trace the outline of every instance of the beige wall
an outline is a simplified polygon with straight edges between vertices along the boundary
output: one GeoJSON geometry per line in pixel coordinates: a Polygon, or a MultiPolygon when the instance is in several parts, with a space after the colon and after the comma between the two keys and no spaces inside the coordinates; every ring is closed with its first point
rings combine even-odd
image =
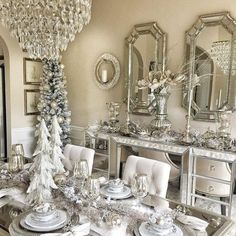
{"type": "MultiPolygon", "coordinates": [[[[230,11],[235,18],[236,14],[235,0],[155,0],[94,0],[93,3],[91,23],[77,36],[75,41],[69,45],[68,49],[63,56],[63,61],[66,67],[65,71],[68,79],[69,102],[72,112],[72,125],[84,126],[90,121],[102,119],[106,119],[107,115],[105,103],[109,101],[121,101],[124,91],[124,39],[130,31],[134,24],[142,23],[152,21],[157,21],[160,26],[168,35],[168,64],[170,69],[176,73],[183,60],[184,44],[184,33],[195,21],[198,15],[220,11],[230,11]],[[121,78],[118,84],[114,88],[107,91],[100,90],[95,84],[93,80],[94,76],[94,64],[98,56],[105,52],[110,52],[117,56],[121,64],[121,78]]],[[[168,106],[169,114],[169,118],[172,122],[174,128],[184,128],[186,111],[181,106],[181,88],[175,88],[172,92],[168,106]]],[[[192,122],[195,127],[205,129],[212,124],[200,122],[192,122]]],[[[234,114],[235,119],[236,121],[236,114],[234,114]]],[[[236,134],[236,126],[234,131],[236,134]]]]}
{"type": "Polygon", "coordinates": [[[0,25],[0,47],[2,48],[4,56],[6,75],[6,80],[7,114],[8,139],[8,144],[12,143],[11,142],[11,138],[12,130],[15,128],[29,127],[33,125],[35,118],[34,116],[24,116],[24,88],[29,88],[23,85],[23,57],[28,55],[24,54],[15,39],[10,37],[9,31],[0,25]]]}

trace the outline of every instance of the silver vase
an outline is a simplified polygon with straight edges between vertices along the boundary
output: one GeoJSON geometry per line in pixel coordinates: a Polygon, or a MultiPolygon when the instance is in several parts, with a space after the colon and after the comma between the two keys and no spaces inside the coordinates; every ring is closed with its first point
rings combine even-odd
{"type": "Polygon", "coordinates": [[[167,102],[170,95],[170,93],[154,93],[155,99],[155,119],[151,121],[150,125],[152,130],[161,130],[165,131],[170,129],[171,127],[171,123],[167,118],[167,102]]]}

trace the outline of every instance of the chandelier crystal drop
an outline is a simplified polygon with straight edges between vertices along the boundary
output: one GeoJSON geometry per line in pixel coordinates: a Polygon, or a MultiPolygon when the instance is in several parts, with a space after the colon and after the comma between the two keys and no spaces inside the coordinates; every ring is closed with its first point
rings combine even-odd
{"type": "Polygon", "coordinates": [[[66,50],[68,43],[74,40],[76,34],[82,30],[83,26],[89,23],[91,16],[91,10],[92,0],[0,0],[0,13],[1,23],[10,30],[11,35],[17,38],[22,49],[26,50],[31,58],[36,59],[36,58],[43,59],[59,59],[60,55],[60,52],[66,50]]]}
{"type": "Polygon", "coordinates": [[[211,57],[215,60],[216,64],[220,67],[224,74],[228,74],[230,69],[231,59],[231,42],[229,41],[216,41],[218,42],[213,42],[211,49],[211,57]]]}

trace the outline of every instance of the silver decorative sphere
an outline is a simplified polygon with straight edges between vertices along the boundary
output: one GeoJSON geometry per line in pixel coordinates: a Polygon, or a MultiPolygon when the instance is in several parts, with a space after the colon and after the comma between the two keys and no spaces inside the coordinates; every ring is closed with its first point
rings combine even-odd
{"type": "Polygon", "coordinates": [[[50,86],[46,84],[46,85],[43,86],[44,90],[49,90],[50,88],[50,86]]]}
{"type": "Polygon", "coordinates": [[[59,123],[63,123],[64,122],[64,118],[62,117],[58,117],[57,119],[59,123]]]}
{"type": "Polygon", "coordinates": [[[71,119],[72,118],[68,117],[66,119],[67,124],[70,124],[71,123],[71,119]]]}
{"type": "Polygon", "coordinates": [[[52,102],[51,103],[51,107],[53,108],[57,108],[58,104],[54,101],[52,102]]]}
{"type": "Polygon", "coordinates": [[[66,178],[67,178],[65,174],[63,173],[58,173],[60,174],[56,174],[54,177],[54,181],[56,185],[64,185],[66,182],[66,178]]]}
{"type": "Polygon", "coordinates": [[[37,118],[38,121],[41,121],[42,117],[38,115],[37,118]]]}

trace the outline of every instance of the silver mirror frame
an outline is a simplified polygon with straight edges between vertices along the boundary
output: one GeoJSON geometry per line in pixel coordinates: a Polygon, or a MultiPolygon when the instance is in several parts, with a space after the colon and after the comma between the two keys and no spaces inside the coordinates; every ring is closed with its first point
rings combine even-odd
{"type": "Polygon", "coordinates": [[[101,89],[107,90],[115,86],[117,83],[120,77],[120,64],[117,58],[111,54],[109,53],[104,53],[96,60],[94,71],[95,75],[94,79],[97,86],[101,89]],[[111,63],[114,71],[113,77],[110,82],[104,83],[101,80],[99,73],[99,69],[102,63],[107,61],[111,63]]]}
{"type": "MultiPolygon", "coordinates": [[[[195,69],[195,58],[196,40],[199,35],[206,27],[210,26],[221,25],[232,35],[232,44],[236,39],[236,23],[235,19],[231,16],[229,12],[221,12],[217,13],[209,14],[199,16],[198,20],[196,21],[190,29],[186,31],[185,36],[185,64],[188,68],[188,77],[189,79],[187,85],[183,86],[182,106],[188,110],[191,110],[191,115],[194,120],[205,121],[216,121],[217,117],[216,116],[217,111],[201,111],[197,104],[193,101],[191,91],[187,88],[192,88],[192,80],[194,75],[195,69]],[[190,42],[189,49],[189,55],[187,52],[187,48],[188,42],[190,42]],[[190,100],[191,105],[191,109],[188,108],[190,100]],[[202,114],[203,118],[200,116],[202,114]]],[[[229,86],[229,94],[230,92],[230,84],[229,86]]],[[[231,75],[231,70],[229,74],[231,75]]],[[[228,93],[228,97],[230,96],[228,93]]],[[[233,95],[236,96],[236,94],[233,95]]]]}
{"type": "MultiPolygon", "coordinates": [[[[166,56],[167,38],[166,33],[158,26],[157,22],[150,22],[141,24],[134,25],[134,26],[131,32],[127,38],[126,39],[126,47],[128,51],[128,77],[127,75],[128,83],[128,92],[131,96],[132,92],[131,90],[132,88],[131,83],[132,85],[133,69],[132,63],[133,59],[133,55],[137,50],[135,46],[134,45],[137,40],[140,36],[149,34],[153,36],[155,40],[159,40],[161,47],[160,45],[161,50],[158,50],[157,54],[158,60],[156,61],[160,62],[159,67],[164,71],[166,67],[166,56]]],[[[140,105],[136,103],[134,99],[130,96],[130,98],[128,98],[128,102],[130,106],[130,109],[131,113],[139,115],[150,115],[149,111],[148,110],[148,104],[142,104],[140,105]]],[[[136,54],[139,61],[140,61],[139,55],[136,54]]],[[[140,67],[139,69],[139,74],[140,72],[140,67]]],[[[142,64],[142,59],[141,62],[142,64]]]]}

